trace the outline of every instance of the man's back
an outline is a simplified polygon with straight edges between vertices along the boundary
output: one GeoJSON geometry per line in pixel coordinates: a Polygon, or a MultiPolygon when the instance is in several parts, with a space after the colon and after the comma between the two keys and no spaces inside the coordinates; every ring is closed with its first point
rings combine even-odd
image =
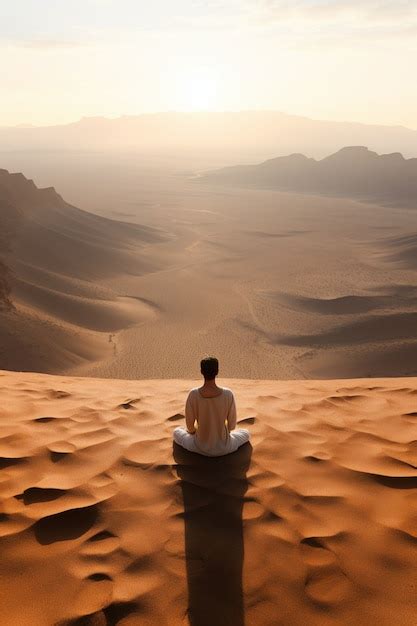
{"type": "Polygon", "coordinates": [[[192,431],[196,421],[196,443],[202,450],[217,452],[227,444],[230,432],[236,425],[236,409],[234,397],[232,391],[227,388],[222,388],[218,395],[210,397],[205,397],[197,387],[190,391],[186,404],[186,422],[188,430],[192,431]]]}
{"type": "Polygon", "coordinates": [[[236,407],[233,394],[230,389],[217,386],[216,379],[219,369],[218,359],[214,357],[204,357],[200,364],[200,370],[204,378],[204,385],[199,388],[193,388],[187,398],[185,411],[186,423],[187,428],[177,427],[173,434],[175,442],[189,451],[209,456],[220,456],[234,452],[242,445],[248,442],[250,437],[249,431],[242,429],[236,429],[236,407]]]}

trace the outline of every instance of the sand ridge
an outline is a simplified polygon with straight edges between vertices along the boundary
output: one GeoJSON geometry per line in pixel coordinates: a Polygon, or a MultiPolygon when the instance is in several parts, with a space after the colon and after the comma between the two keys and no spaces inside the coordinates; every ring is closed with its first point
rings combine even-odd
{"type": "Polygon", "coordinates": [[[0,620],[9,626],[96,625],[120,624],[124,626],[233,624],[239,626],[370,624],[415,625],[417,573],[417,378],[325,381],[275,381],[221,380],[236,393],[240,423],[252,431],[252,444],[229,458],[205,460],[172,447],[172,429],[181,422],[186,393],[197,381],[187,380],[114,381],[0,372],[0,540],[2,557],[0,567],[0,620]]]}

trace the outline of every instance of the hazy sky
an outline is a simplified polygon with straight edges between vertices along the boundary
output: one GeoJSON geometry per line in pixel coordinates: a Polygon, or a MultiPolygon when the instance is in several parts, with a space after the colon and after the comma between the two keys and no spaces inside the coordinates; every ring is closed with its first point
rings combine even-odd
{"type": "Polygon", "coordinates": [[[134,114],[147,111],[273,109],[320,118],[407,125],[417,129],[417,0],[211,0],[0,0],[0,124],[9,125],[22,123],[49,124],[76,120],[82,116],[134,114]]]}

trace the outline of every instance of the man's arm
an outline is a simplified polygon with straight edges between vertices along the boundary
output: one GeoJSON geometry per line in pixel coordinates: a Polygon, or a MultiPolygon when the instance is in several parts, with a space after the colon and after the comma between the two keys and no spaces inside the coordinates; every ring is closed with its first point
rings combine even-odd
{"type": "Polygon", "coordinates": [[[185,410],[185,415],[187,431],[192,434],[196,433],[195,425],[196,417],[194,407],[192,399],[192,394],[190,393],[187,398],[185,410]]]}
{"type": "Polygon", "coordinates": [[[231,394],[231,402],[229,408],[227,417],[228,427],[229,431],[232,431],[236,426],[237,417],[235,400],[233,394],[231,394]]]}

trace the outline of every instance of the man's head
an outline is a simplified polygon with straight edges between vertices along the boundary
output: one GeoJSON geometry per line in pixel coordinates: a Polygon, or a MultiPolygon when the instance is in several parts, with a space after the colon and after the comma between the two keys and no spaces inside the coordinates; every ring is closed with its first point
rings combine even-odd
{"type": "Polygon", "coordinates": [[[213,357],[206,357],[201,360],[200,366],[201,370],[201,374],[203,375],[205,380],[213,380],[218,375],[219,367],[219,363],[217,358],[213,357]]]}

